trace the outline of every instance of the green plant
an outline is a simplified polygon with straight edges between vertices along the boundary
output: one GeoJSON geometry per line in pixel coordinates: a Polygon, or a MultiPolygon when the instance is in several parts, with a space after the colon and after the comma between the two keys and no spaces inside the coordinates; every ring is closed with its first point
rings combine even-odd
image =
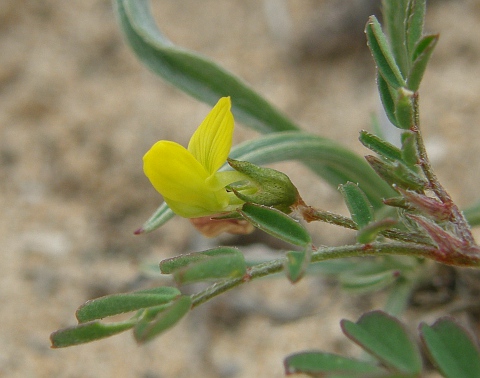
{"type": "MultiPolygon", "coordinates": [[[[381,311],[372,311],[363,315],[356,323],[342,319],[341,326],[344,334],[352,341],[359,345],[370,357],[367,361],[357,360],[323,352],[313,351],[303,352],[289,356],[284,360],[286,374],[304,373],[312,376],[331,377],[421,377],[423,372],[422,356],[418,345],[405,328],[397,319],[381,311]]],[[[469,333],[451,318],[445,317],[436,321],[432,326],[422,323],[419,328],[420,337],[431,362],[444,377],[458,377],[469,378],[478,377],[480,370],[480,356],[478,346],[469,333]]]]}
{"type": "MultiPolygon", "coordinates": [[[[240,80],[209,60],[176,46],[164,37],[155,25],[146,0],[116,0],[115,4],[119,22],[130,46],[144,64],[166,80],[198,99],[212,105],[217,104],[193,136],[187,149],[168,141],[158,142],[144,158],[144,171],[166,201],[136,233],[152,232],[173,217],[174,212],[190,219],[204,233],[211,235],[226,229],[242,233],[256,227],[293,246],[280,258],[260,263],[248,263],[239,249],[226,247],[182,255],[160,262],[160,273],[172,275],[178,285],[202,281],[214,284],[192,295],[183,294],[178,288],[164,287],[108,296],[89,301],[77,310],[78,325],[54,332],[51,337],[53,347],[71,346],[110,336],[131,329],[138,343],[149,341],[174,325],[193,308],[232,288],[261,277],[281,272],[293,283],[315,268],[333,272],[344,287],[366,290],[390,287],[391,293],[385,308],[392,314],[400,314],[406,305],[410,291],[423,271],[425,258],[449,265],[476,268],[480,267],[480,247],[475,243],[470,228],[480,223],[480,209],[478,205],[462,213],[434,174],[427,155],[419,122],[419,87],[428,62],[438,39],[438,35],[423,35],[426,0],[383,0],[385,31],[373,15],[365,28],[368,43],[377,67],[378,90],[386,113],[392,124],[402,130],[401,146],[397,147],[366,131],[360,132],[360,142],[375,154],[363,158],[327,139],[304,132],[240,80]],[[256,166],[291,159],[299,160],[331,185],[338,186],[350,213],[349,218],[307,205],[287,176],[272,169],[256,166]],[[315,247],[308,230],[296,220],[325,222],[356,231],[356,243],[337,247],[315,247]],[[266,135],[231,148],[231,107],[234,117],[266,135]],[[105,323],[101,319],[134,311],[135,315],[124,321],[105,323]],[[363,258],[355,261],[326,267],[322,262],[347,258],[363,258]],[[157,169],[159,159],[168,157],[169,164],[157,169]]],[[[315,376],[350,377],[420,377],[422,365],[418,347],[397,320],[381,312],[364,314],[357,323],[342,321],[343,332],[377,360],[366,362],[318,352],[301,353],[288,357],[285,362],[287,374],[302,372],[315,376]],[[384,333],[396,335],[394,344],[384,333]]],[[[479,376],[479,350],[463,329],[450,320],[441,319],[431,327],[423,324],[420,329],[421,336],[432,361],[445,377],[479,376]],[[469,363],[468,370],[462,370],[467,355],[469,363]]]]}

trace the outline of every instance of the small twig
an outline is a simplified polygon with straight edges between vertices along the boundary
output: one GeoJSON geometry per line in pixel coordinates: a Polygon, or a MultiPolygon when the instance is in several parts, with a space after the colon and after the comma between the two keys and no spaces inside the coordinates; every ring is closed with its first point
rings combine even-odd
{"type": "MultiPolygon", "coordinates": [[[[354,230],[358,230],[357,224],[351,219],[347,217],[327,211],[314,208],[303,203],[299,203],[295,208],[295,211],[301,215],[306,222],[320,221],[331,224],[354,230]]],[[[416,243],[428,245],[432,245],[431,240],[423,235],[403,232],[397,229],[390,229],[379,232],[381,235],[392,240],[416,243]]]]}
{"type": "MultiPolygon", "coordinates": [[[[438,249],[431,246],[400,242],[377,242],[369,244],[359,244],[336,247],[325,247],[312,252],[311,259],[312,263],[341,258],[372,256],[395,255],[402,255],[437,260],[438,249]]],[[[283,270],[286,258],[281,258],[256,265],[248,269],[246,274],[242,277],[232,279],[228,279],[214,284],[202,291],[192,296],[192,308],[196,307],[201,304],[218,295],[244,283],[259,278],[281,272],[283,270]]],[[[471,266],[475,265],[480,266],[480,259],[471,262],[471,266]]]]}
{"type": "Polygon", "coordinates": [[[454,202],[449,194],[442,185],[435,174],[429,160],[423,139],[420,131],[419,110],[419,102],[418,93],[416,93],[413,100],[414,108],[414,124],[410,130],[415,133],[417,147],[419,155],[419,163],[422,170],[429,183],[429,187],[443,204],[451,211],[450,222],[454,224],[457,235],[459,237],[465,242],[466,246],[475,246],[476,244],[469,225],[462,213],[454,202]]]}

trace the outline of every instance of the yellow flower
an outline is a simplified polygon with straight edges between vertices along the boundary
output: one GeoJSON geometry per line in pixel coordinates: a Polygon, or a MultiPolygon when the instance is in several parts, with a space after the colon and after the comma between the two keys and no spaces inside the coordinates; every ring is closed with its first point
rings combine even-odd
{"type": "Polygon", "coordinates": [[[225,163],[231,148],[234,125],[234,119],[230,109],[231,102],[229,97],[222,97],[210,112],[192,136],[187,149],[175,142],[162,140],[156,143],[145,155],[143,159],[145,173],[154,187],[163,197],[165,201],[175,213],[186,218],[194,218],[212,215],[233,210],[243,203],[232,193],[224,189],[229,184],[245,179],[241,173],[234,171],[217,172],[221,166],[225,163]]]}

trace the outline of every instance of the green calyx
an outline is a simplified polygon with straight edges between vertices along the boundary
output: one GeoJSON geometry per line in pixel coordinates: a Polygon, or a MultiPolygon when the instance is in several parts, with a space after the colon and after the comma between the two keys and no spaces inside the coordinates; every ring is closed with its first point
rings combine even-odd
{"type": "Polygon", "coordinates": [[[226,188],[230,190],[241,200],[247,202],[275,208],[285,213],[290,213],[292,205],[296,203],[299,198],[298,190],[292,183],[287,175],[270,168],[261,167],[245,161],[240,161],[231,159],[227,159],[228,164],[234,169],[247,177],[249,181],[232,184],[226,188]]]}

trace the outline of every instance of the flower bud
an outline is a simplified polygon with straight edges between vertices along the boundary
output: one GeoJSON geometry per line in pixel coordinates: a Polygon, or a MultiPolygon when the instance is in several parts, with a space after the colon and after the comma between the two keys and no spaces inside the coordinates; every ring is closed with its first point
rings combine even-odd
{"type": "Polygon", "coordinates": [[[285,213],[289,213],[292,211],[291,206],[295,204],[300,197],[296,188],[285,174],[270,168],[261,167],[245,161],[240,161],[229,159],[227,161],[232,168],[246,176],[249,182],[241,182],[237,184],[230,185],[228,189],[232,190],[237,197],[243,201],[276,208],[285,213]]]}

